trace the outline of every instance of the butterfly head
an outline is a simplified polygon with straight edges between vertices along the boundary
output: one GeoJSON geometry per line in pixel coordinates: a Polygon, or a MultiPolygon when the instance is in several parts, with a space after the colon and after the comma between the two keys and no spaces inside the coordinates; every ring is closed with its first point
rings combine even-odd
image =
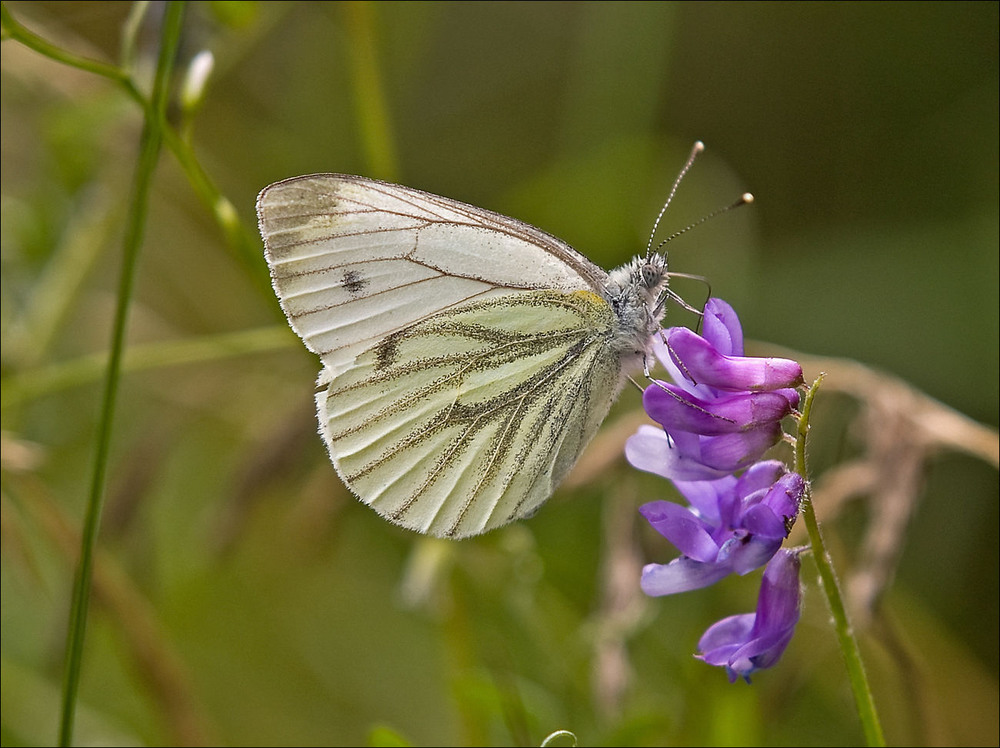
{"type": "Polygon", "coordinates": [[[634,257],[629,263],[610,271],[605,294],[617,318],[616,346],[623,357],[632,356],[642,357],[647,351],[651,338],[659,327],[663,314],[662,298],[667,289],[668,279],[665,255],[653,252],[647,256],[634,257]]]}

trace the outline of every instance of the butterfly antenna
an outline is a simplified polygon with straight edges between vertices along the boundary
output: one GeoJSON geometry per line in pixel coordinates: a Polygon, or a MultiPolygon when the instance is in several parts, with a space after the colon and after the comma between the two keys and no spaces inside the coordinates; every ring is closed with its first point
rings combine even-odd
{"type": "Polygon", "coordinates": [[[676,178],[665,202],[654,222],[647,245],[646,259],[650,258],[652,251],[652,244],[659,224],[667,208],[670,204],[681,182],[693,164],[696,158],[705,148],[704,144],[700,141],[696,141],[686,162],[676,178]]]}
{"type": "Polygon", "coordinates": [[[656,250],[657,251],[670,241],[684,234],[711,219],[741,206],[753,203],[755,197],[750,193],[744,193],[738,200],[731,204],[710,213],[700,219],[677,231],[664,239],[657,245],[656,250]]]}

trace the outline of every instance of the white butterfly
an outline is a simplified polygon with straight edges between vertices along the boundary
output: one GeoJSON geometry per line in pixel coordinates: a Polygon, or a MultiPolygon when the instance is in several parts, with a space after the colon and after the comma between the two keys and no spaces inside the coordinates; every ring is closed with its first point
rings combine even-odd
{"type": "Polygon", "coordinates": [[[665,256],[650,251],[608,274],[559,239],[520,221],[454,200],[359,176],[321,174],[288,179],[264,188],[257,201],[259,225],[275,291],[294,331],[323,362],[316,399],[320,429],[333,463],[348,488],[385,518],[415,531],[454,538],[480,534],[535,512],[570,470],[599,427],[622,386],[627,369],[641,366],[662,318],[667,279],[665,256]]]}

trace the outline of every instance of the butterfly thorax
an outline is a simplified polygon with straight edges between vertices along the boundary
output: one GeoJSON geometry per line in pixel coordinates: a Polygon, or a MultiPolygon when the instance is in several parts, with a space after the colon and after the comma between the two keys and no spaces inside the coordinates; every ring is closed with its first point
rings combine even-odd
{"type": "Polygon", "coordinates": [[[609,272],[605,294],[617,318],[618,324],[612,345],[625,364],[630,358],[639,363],[648,352],[651,339],[658,329],[664,313],[662,297],[668,283],[665,255],[652,254],[647,257],[635,257],[629,262],[609,272]]]}

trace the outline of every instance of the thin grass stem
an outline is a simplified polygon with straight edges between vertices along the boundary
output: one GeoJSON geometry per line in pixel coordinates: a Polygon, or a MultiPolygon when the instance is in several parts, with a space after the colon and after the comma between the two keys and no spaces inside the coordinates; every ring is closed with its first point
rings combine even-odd
{"type": "Polygon", "coordinates": [[[67,638],[59,744],[68,747],[72,742],[92,581],[94,558],[104,497],[106,477],[129,310],[137,262],[145,232],[150,188],[161,148],[170,77],[180,39],[184,6],[180,1],[167,4],[162,27],[161,44],[151,100],[144,123],[123,244],[123,256],[111,342],[99,421],[93,469],[81,541],[80,555],[75,576],[67,638]]]}

